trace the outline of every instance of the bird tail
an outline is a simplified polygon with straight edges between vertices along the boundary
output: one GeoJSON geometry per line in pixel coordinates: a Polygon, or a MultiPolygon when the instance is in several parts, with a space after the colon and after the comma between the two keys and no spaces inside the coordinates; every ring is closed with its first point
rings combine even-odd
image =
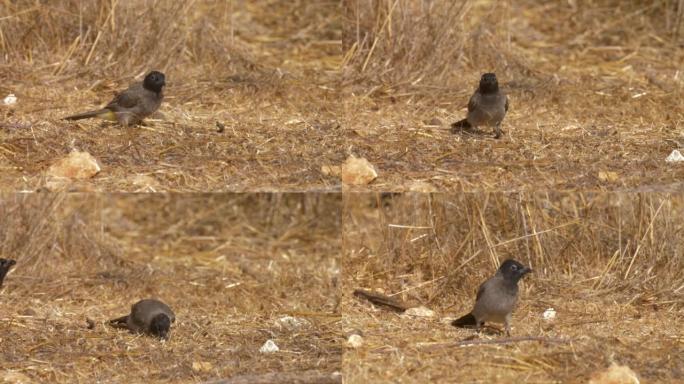
{"type": "Polygon", "coordinates": [[[110,320],[109,319],[108,324],[111,326],[117,328],[127,328],[127,325],[128,315],[114,319],[110,320]]]}
{"type": "Polygon", "coordinates": [[[397,312],[402,312],[411,307],[403,302],[392,297],[387,296],[379,293],[367,291],[361,289],[357,289],[353,292],[355,296],[363,298],[378,306],[384,306],[389,308],[397,312]]]}
{"type": "Polygon", "coordinates": [[[116,121],[116,117],[113,111],[105,108],[103,109],[95,110],[82,113],[65,117],[64,120],[78,120],[96,117],[103,119],[108,120],[116,121]]]}
{"type": "Polygon", "coordinates": [[[452,321],[451,325],[457,327],[469,327],[476,326],[476,320],[472,313],[469,313],[465,315],[453,321],[452,321]]]}
{"type": "Polygon", "coordinates": [[[456,132],[463,129],[468,129],[472,128],[472,126],[468,121],[467,119],[463,119],[461,120],[451,124],[451,126],[452,132],[456,132]]]}

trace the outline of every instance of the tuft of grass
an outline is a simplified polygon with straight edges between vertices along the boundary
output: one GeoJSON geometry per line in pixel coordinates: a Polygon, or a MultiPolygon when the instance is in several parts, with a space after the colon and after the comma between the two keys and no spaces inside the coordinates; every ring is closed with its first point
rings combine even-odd
{"type": "MultiPolygon", "coordinates": [[[[662,359],[679,353],[682,331],[670,325],[680,322],[684,304],[681,299],[684,272],[682,243],[684,198],[681,194],[631,193],[557,193],[406,194],[357,194],[345,197],[343,279],[343,331],[364,330],[365,346],[346,352],[343,362],[347,381],[371,382],[416,381],[451,382],[455,376],[464,381],[474,380],[517,381],[522,380],[578,382],[615,361],[628,365],[646,379],[669,382],[680,380],[682,359],[662,359]],[[423,345],[446,345],[472,336],[472,331],[451,327],[448,321],[471,310],[478,286],[507,258],[515,258],[535,270],[520,283],[520,302],[513,316],[514,335],[567,340],[567,344],[543,343],[514,343],[504,346],[479,346],[432,348],[423,345]],[[410,318],[379,309],[351,295],[355,289],[380,290],[394,297],[428,307],[438,313],[435,319],[410,318]],[[550,323],[541,319],[546,308],[555,308],[558,317],[550,323]]],[[[497,332],[487,332],[481,337],[499,337],[497,332]]]]}
{"type": "Polygon", "coordinates": [[[17,371],[36,381],[66,383],[78,378],[91,382],[99,380],[125,382],[203,381],[225,377],[296,371],[328,376],[341,366],[341,348],[336,334],[340,319],[338,294],[340,242],[340,197],[335,195],[259,194],[120,195],[94,194],[14,194],[0,196],[2,256],[18,260],[0,291],[0,332],[4,341],[0,356],[5,371],[17,371]],[[177,315],[168,343],[108,327],[105,321],[126,314],[134,302],[153,296],[169,304],[177,315]],[[277,319],[294,315],[306,323],[292,330],[280,325],[277,319]],[[282,352],[267,355],[257,352],[266,340],[273,339],[282,352]]]}

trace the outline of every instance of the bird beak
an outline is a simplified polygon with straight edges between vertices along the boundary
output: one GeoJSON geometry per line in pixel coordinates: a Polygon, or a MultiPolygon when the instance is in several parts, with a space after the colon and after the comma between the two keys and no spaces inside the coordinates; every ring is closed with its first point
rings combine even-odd
{"type": "Polygon", "coordinates": [[[522,272],[522,276],[523,275],[533,272],[533,270],[532,269],[528,267],[524,267],[521,272],[522,272]]]}

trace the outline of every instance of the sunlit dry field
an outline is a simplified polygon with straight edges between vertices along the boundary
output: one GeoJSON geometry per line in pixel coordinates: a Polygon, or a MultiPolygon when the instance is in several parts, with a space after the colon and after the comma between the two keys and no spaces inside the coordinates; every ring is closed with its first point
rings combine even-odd
{"type": "Polygon", "coordinates": [[[613,363],[628,366],[645,382],[684,382],[683,294],[684,290],[684,161],[665,161],[684,147],[684,1],[590,0],[583,1],[399,0],[92,0],[0,0],[0,257],[17,259],[0,294],[0,382],[179,382],[266,383],[485,382],[583,382],[613,363]],[[479,284],[509,256],[531,266],[535,272],[524,279],[513,325],[513,341],[491,328],[476,337],[474,331],[452,328],[448,321],[469,311],[479,284]],[[128,129],[100,120],[66,121],[63,117],[98,108],[153,69],[166,73],[162,106],[141,125],[128,129]],[[485,72],[494,72],[510,101],[500,140],[490,131],[451,133],[450,124],[465,117],[469,98],[485,72]],[[178,318],[166,343],[106,326],[106,320],[122,315],[143,297],[157,297],[171,305],[178,318]],[[405,303],[432,308],[435,317],[409,318],[353,296],[355,288],[383,292],[405,303]],[[89,153],[97,163],[97,172],[74,178],[57,178],[51,169],[75,151],[89,153]],[[367,160],[378,176],[353,185],[344,161],[353,156],[367,160]],[[281,348],[276,354],[258,351],[269,338],[281,348]],[[350,334],[360,334],[364,343],[356,347],[345,342],[350,334]],[[541,319],[548,307],[558,311],[554,322],[541,319]],[[473,338],[480,344],[458,345],[473,338]]]}
{"type": "Polygon", "coordinates": [[[684,381],[684,333],[679,325],[684,319],[682,292],[684,285],[682,234],[684,223],[681,219],[684,202],[681,195],[600,193],[566,194],[489,194],[475,195],[450,194],[356,195],[345,202],[342,301],[342,332],[362,334],[364,342],[359,348],[347,348],[343,362],[345,378],[349,383],[480,382],[583,383],[613,363],[629,366],[643,382],[671,383],[684,381]],[[535,270],[520,283],[520,300],[513,314],[512,340],[505,337],[494,325],[477,336],[474,330],[455,328],[448,323],[471,310],[479,284],[494,273],[498,261],[513,257],[535,270]],[[435,311],[435,318],[418,318],[396,313],[351,295],[358,288],[384,293],[413,306],[424,306],[435,311]],[[543,320],[542,313],[551,307],[558,313],[553,321],[543,320]],[[493,343],[461,346],[457,342],[493,343]],[[534,341],[515,341],[530,336],[534,341]]]}
{"type": "Polygon", "coordinates": [[[623,190],[680,190],[684,167],[664,160],[675,149],[684,150],[682,131],[684,79],[681,64],[684,59],[684,4],[674,1],[647,3],[633,1],[539,2],[340,0],[313,1],[157,1],[127,2],[59,0],[48,4],[23,1],[0,3],[0,94],[16,93],[18,103],[0,107],[0,162],[3,190],[35,190],[46,186],[45,170],[74,149],[90,152],[101,164],[101,173],[70,188],[85,191],[301,191],[340,190],[340,176],[323,170],[323,166],[340,165],[350,154],[367,158],[378,171],[378,179],[357,189],[390,190],[623,190]],[[113,94],[153,68],[168,74],[167,96],[158,114],[131,135],[114,125],[97,121],[65,122],[61,117],[104,105],[113,94]],[[469,98],[482,72],[495,71],[511,101],[502,139],[495,141],[487,130],[477,135],[451,135],[448,124],[462,118],[469,98]]]}
{"type": "Polygon", "coordinates": [[[4,195],[0,201],[1,256],[17,260],[0,293],[0,380],[24,377],[27,382],[82,383],[105,382],[201,382],[228,377],[254,382],[259,377],[311,377],[323,382],[340,382],[342,349],[338,332],[340,317],[338,292],[340,241],[339,195],[116,195],[4,195]],[[167,342],[109,327],[105,321],[127,314],[133,302],[152,296],[169,304],[177,316],[167,342]],[[269,338],[281,349],[275,353],[262,353],[258,351],[269,338]],[[288,316],[296,318],[297,325],[282,319],[288,316]]]}

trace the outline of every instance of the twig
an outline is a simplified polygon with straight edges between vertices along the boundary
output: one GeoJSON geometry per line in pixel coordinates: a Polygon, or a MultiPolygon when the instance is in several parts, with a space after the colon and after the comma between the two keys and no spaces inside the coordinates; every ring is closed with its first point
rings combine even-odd
{"type": "Polygon", "coordinates": [[[360,289],[356,289],[353,294],[358,297],[363,298],[378,306],[382,306],[387,307],[397,312],[403,312],[412,306],[402,301],[397,298],[395,298],[375,292],[368,291],[360,289]]]}
{"type": "Polygon", "coordinates": [[[435,350],[445,348],[481,345],[495,345],[510,344],[531,341],[536,341],[548,343],[563,343],[563,344],[572,342],[574,340],[568,339],[550,338],[535,336],[521,336],[523,337],[502,338],[490,340],[463,340],[454,342],[438,343],[420,343],[416,345],[417,348],[423,350],[435,350]]]}
{"type": "Polygon", "coordinates": [[[277,384],[282,383],[305,384],[335,384],[342,383],[342,376],[339,372],[325,373],[318,371],[305,371],[303,372],[275,372],[257,375],[248,374],[248,375],[235,376],[230,378],[206,382],[203,384],[277,384]]]}

